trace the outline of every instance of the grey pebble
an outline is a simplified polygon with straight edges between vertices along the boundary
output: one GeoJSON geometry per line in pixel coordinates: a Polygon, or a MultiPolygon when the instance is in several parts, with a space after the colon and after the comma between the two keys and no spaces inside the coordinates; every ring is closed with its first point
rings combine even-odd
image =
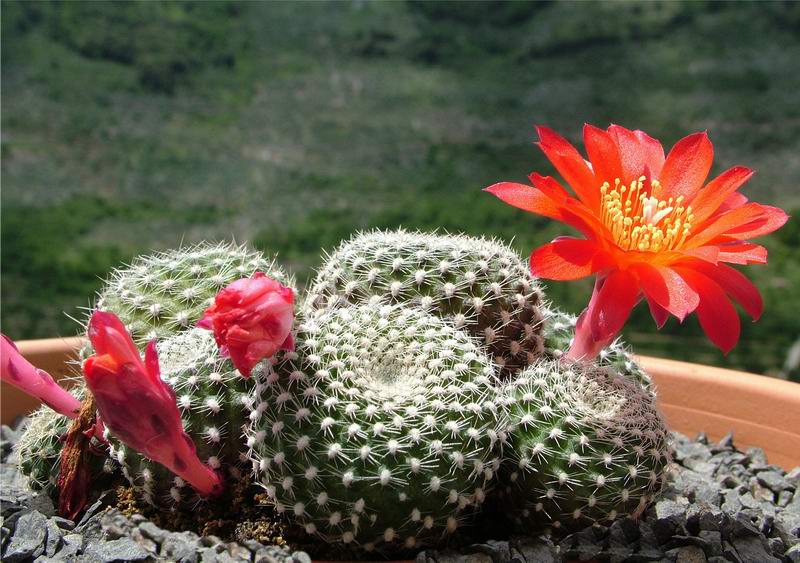
{"type": "Polygon", "coordinates": [[[44,544],[47,532],[46,526],[47,518],[39,512],[34,510],[29,510],[20,515],[15,524],[14,532],[3,554],[3,562],[8,563],[32,559],[44,553],[44,544]]]}
{"type": "Polygon", "coordinates": [[[130,538],[120,538],[115,540],[94,542],[87,545],[85,551],[84,556],[86,563],[109,563],[121,561],[139,561],[152,560],[151,555],[130,538]]]}
{"type": "Polygon", "coordinates": [[[61,545],[63,535],[62,531],[54,521],[51,519],[46,522],[47,535],[44,554],[49,557],[53,557],[61,545]]]}
{"type": "Polygon", "coordinates": [[[701,548],[694,546],[679,547],[676,553],[676,563],[705,563],[707,560],[705,553],[701,548]]]}

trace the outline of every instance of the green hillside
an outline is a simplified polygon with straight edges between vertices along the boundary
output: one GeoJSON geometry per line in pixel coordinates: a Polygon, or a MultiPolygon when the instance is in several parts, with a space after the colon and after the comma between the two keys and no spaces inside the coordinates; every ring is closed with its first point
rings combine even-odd
{"type": "MultiPolygon", "coordinates": [[[[530,171],[553,171],[533,144],[533,123],[548,124],[578,143],[583,122],[604,126],[611,122],[646,130],[669,146],[688,132],[708,130],[716,149],[715,173],[740,162],[759,171],[743,192],[754,199],[800,212],[800,3],[634,2],[340,2],[336,3],[138,2],[2,2],[2,329],[15,338],[69,335],[105,272],[138,253],[201,240],[237,239],[275,253],[304,280],[318,262],[319,253],[356,230],[373,226],[434,228],[511,238],[522,253],[565,232],[563,227],[504,206],[480,190],[500,179],[523,181],[530,171]]],[[[624,332],[637,351],[778,374],[800,331],[800,229],[795,220],[766,241],[771,264],[747,269],[766,296],[766,313],[756,325],[744,319],[741,345],[726,358],[704,339],[695,318],[657,332],[643,307],[624,332]]],[[[577,313],[589,299],[590,283],[553,284],[548,295],[569,310],[577,313]]]]}

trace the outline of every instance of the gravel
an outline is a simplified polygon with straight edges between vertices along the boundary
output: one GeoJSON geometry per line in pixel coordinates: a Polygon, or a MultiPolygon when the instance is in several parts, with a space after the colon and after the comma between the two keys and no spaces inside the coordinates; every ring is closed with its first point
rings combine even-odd
{"type": "MultiPolygon", "coordinates": [[[[732,435],[712,444],[702,434],[693,440],[677,433],[672,436],[676,469],[667,489],[638,522],[623,518],[608,525],[596,525],[564,537],[514,537],[507,541],[491,541],[457,550],[428,550],[417,554],[416,563],[543,563],[567,560],[575,561],[717,563],[728,561],[748,563],[800,562],[800,467],[788,472],[769,464],[762,450],[753,447],[744,452],[736,450],[732,435]]],[[[164,530],[139,515],[129,518],[110,506],[102,495],[76,523],[57,516],[51,499],[28,492],[12,458],[12,446],[22,432],[5,426],[0,429],[0,518],[3,562],[11,563],[21,561],[85,562],[172,561],[184,563],[249,562],[270,563],[312,563],[306,553],[256,542],[226,543],[214,536],[200,537],[193,533],[164,530]]]]}

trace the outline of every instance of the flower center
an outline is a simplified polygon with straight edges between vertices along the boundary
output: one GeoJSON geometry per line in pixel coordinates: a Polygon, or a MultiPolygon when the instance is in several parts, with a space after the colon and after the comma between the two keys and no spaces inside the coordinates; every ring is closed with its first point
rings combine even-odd
{"type": "MultiPolygon", "coordinates": [[[[650,195],[643,188],[645,179],[643,175],[628,186],[622,185],[620,179],[615,180],[613,190],[607,181],[601,187],[601,220],[609,230],[617,246],[627,251],[658,252],[678,248],[683,244],[690,232],[693,217],[691,206],[683,207],[684,196],[664,201],[650,195]]],[[[651,192],[659,187],[658,180],[651,180],[651,192]]]]}

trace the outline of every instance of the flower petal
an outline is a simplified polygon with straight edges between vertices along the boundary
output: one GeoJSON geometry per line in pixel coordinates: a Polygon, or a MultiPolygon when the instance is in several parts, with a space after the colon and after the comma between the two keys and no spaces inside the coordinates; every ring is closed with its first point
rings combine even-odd
{"type": "Polygon", "coordinates": [[[745,240],[767,234],[781,227],[788,219],[788,215],[781,209],[756,203],[749,203],[719,215],[707,226],[687,241],[686,248],[694,248],[705,245],[721,237],[725,240],[745,240]]]}
{"type": "Polygon", "coordinates": [[[758,289],[744,274],[733,268],[723,264],[713,265],[700,261],[692,261],[690,267],[713,280],[731,297],[738,302],[753,320],[759,319],[763,311],[763,300],[758,289]]]}
{"type": "Polygon", "coordinates": [[[700,299],[698,295],[675,270],[667,267],[659,267],[644,263],[637,263],[630,267],[638,277],[642,289],[649,301],[651,299],[661,307],[678,318],[682,323],[686,316],[697,308],[700,299]]]}
{"type": "Polygon", "coordinates": [[[700,296],[700,302],[696,310],[701,326],[710,340],[726,354],[735,347],[740,335],[740,319],[735,309],[720,286],[709,278],[690,268],[676,268],[680,274],[695,290],[700,296]]]}
{"type": "Polygon", "coordinates": [[[645,298],[646,298],[651,315],[655,322],[658,329],[661,329],[669,318],[669,312],[665,309],[656,303],[650,296],[645,293],[645,298]]]}
{"type": "Polygon", "coordinates": [[[618,146],[613,136],[606,131],[585,123],[583,130],[584,142],[589,159],[592,165],[596,185],[601,186],[605,181],[613,186],[616,178],[623,178],[622,166],[618,146]]]}
{"type": "Polygon", "coordinates": [[[690,203],[695,224],[699,225],[714,213],[726,200],[732,194],[752,177],[754,170],[741,166],[736,166],[727,170],[708,183],[704,188],[700,190],[690,203]]]}
{"type": "Polygon", "coordinates": [[[682,196],[687,200],[691,199],[702,186],[711,168],[713,160],[713,147],[705,131],[687,136],[676,143],[665,160],[659,179],[661,186],[660,193],[654,194],[660,199],[675,198],[682,196]]]}
{"type": "Polygon", "coordinates": [[[560,206],[550,197],[541,190],[527,185],[510,182],[502,182],[491,185],[483,190],[495,196],[505,203],[522,210],[539,215],[558,220],[561,220],[560,206]]]}
{"type": "Polygon", "coordinates": [[[753,243],[743,242],[733,242],[724,244],[717,247],[719,250],[718,261],[744,265],[755,263],[758,264],[766,264],[768,255],[767,249],[762,246],[753,243]]]}
{"type": "Polygon", "coordinates": [[[641,131],[633,131],[617,125],[611,125],[608,130],[614,137],[619,148],[620,157],[623,171],[622,181],[627,184],[643,175],[647,176],[651,175],[658,177],[665,162],[663,148],[657,140],[653,139],[641,131]]]}
{"type": "Polygon", "coordinates": [[[599,201],[599,186],[595,186],[594,175],[584,159],[573,145],[565,139],[547,127],[537,126],[536,130],[540,138],[538,145],[550,161],[574,191],[580,200],[593,209],[599,201]]]}
{"type": "Polygon", "coordinates": [[[629,272],[625,270],[615,270],[605,280],[597,296],[597,301],[591,309],[591,315],[590,319],[592,336],[596,341],[604,340],[613,337],[621,330],[628,318],[633,307],[636,303],[639,293],[639,286],[635,277],[629,272]]]}
{"type": "Polygon", "coordinates": [[[530,257],[530,268],[533,275],[544,279],[561,280],[571,280],[578,279],[588,276],[609,265],[607,256],[593,241],[568,237],[561,237],[534,250],[530,257]]]}

